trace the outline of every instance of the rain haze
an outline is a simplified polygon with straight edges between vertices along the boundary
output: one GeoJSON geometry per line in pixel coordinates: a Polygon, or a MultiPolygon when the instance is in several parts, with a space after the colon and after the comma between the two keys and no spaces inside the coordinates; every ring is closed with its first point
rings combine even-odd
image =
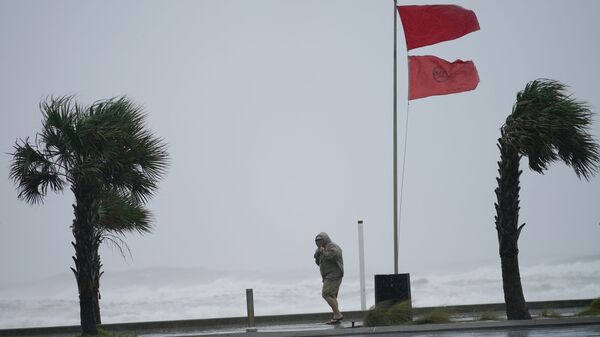
{"type": "MultiPolygon", "coordinates": [[[[366,278],[372,282],[373,274],[393,274],[393,0],[218,1],[32,1],[0,0],[0,208],[0,288],[17,295],[16,284],[67,275],[71,299],[77,300],[75,279],[69,275],[73,252],[71,231],[73,195],[69,192],[48,195],[43,204],[32,206],[17,199],[16,185],[7,178],[12,149],[17,138],[33,137],[41,128],[40,102],[50,96],[74,95],[82,105],[124,94],[145,108],[149,128],[167,143],[172,164],[149,206],[154,215],[153,233],[125,237],[131,253],[124,257],[110,244],[101,247],[105,283],[100,290],[110,294],[110,276],[132,271],[181,278],[191,269],[195,275],[241,275],[237,279],[268,280],[283,278],[315,281],[314,307],[327,311],[318,291],[320,280],[313,258],[315,234],[325,230],[343,249],[346,272],[342,293],[358,280],[357,218],[365,219],[366,278]]],[[[415,100],[407,104],[406,49],[400,21],[398,28],[398,119],[399,177],[405,160],[400,227],[399,269],[417,281],[427,275],[441,275],[486,268],[494,271],[494,291],[501,295],[497,236],[494,222],[499,130],[512,108],[517,93],[530,81],[543,77],[564,82],[576,98],[587,101],[596,114],[591,133],[600,140],[600,92],[598,87],[600,50],[600,1],[583,1],[453,1],[475,12],[482,29],[455,40],[409,51],[411,55],[434,55],[449,60],[474,60],[481,82],[475,91],[415,100]]],[[[528,299],[527,268],[543,268],[544,264],[566,266],[582,260],[600,271],[600,177],[580,181],[571,168],[557,161],[542,175],[531,171],[522,159],[520,223],[526,223],[519,242],[525,294],[528,299]]],[[[598,297],[598,286],[573,292],[539,300],[598,297]]],[[[432,282],[416,282],[412,291],[430,291],[432,282]]],[[[242,301],[244,287],[257,286],[252,281],[236,283],[242,301]]],[[[470,303],[474,299],[454,297],[453,302],[470,303]]],[[[342,302],[342,310],[360,309],[342,302]]],[[[432,4],[422,0],[399,4],[432,4]]],[[[279,313],[293,312],[293,308],[282,307],[279,313]]],[[[434,293],[442,305],[445,294],[434,293]]],[[[589,279],[598,285],[600,273],[589,279]]]]}

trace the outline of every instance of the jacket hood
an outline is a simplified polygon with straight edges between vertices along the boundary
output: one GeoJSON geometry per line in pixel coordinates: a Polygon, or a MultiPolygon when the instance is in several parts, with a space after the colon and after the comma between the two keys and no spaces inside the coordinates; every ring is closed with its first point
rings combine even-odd
{"type": "Polygon", "coordinates": [[[330,238],[327,233],[323,232],[320,232],[315,238],[321,237],[323,240],[325,245],[326,245],[332,242],[330,238]]]}

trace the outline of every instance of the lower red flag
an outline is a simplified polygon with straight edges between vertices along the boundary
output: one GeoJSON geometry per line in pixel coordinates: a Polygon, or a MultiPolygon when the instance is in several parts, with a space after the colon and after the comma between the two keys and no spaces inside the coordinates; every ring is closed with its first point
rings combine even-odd
{"type": "Polygon", "coordinates": [[[409,56],[409,100],[412,100],[437,95],[443,95],[473,90],[477,87],[479,80],[477,69],[472,61],[467,61],[457,60],[451,63],[435,56],[428,55],[426,56],[409,56]]]}

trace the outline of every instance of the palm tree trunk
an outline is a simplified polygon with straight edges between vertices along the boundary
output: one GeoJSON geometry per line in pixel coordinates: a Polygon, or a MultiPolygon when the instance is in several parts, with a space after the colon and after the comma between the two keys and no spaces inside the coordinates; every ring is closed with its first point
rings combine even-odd
{"type": "Polygon", "coordinates": [[[524,297],[521,282],[518,260],[518,239],[524,224],[518,227],[519,201],[519,179],[522,172],[519,168],[519,155],[516,150],[507,144],[501,137],[498,141],[501,157],[498,163],[499,167],[498,187],[495,191],[497,197],[495,222],[498,234],[499,250],[501,261],[503,286],[507,318],[513,320],[531,319],[524,297]]]}
{"type": "Polygon", "coordinates": [[[97,249],[95,241],[91,213],[91,200],[89,191],[81,191],[75,188],[73,189],[76,199],[76,204],[74,207],[75,218],[73,223],[72,230],[75,240],[73,244],[76,253],[73,258],[75,263],[75,269],[71,268],[75,274],[77,281],[79,293],[81,330],[83,334],[98,335],[96,320],[95,301],[96,293],[94,283],[94,259],[97,249]]]}
{"type": "Polygon", "coordinates": [[[507,319],[512,320],[522,320],[531,319],[524,296],[521,283],[518,258],[518,254],[508,254],[501,257],[502,274],[503,282],[503,286],[506,309],[507,319]]]}
{"type": "Polygon", "coordinates": [[[100,262],[100,256],[98,251],[100,244],[100,239],[97,235],[96,239],[97,243],[96,244],[96,248],[95,257],[93,265],[93,270],[94,292],[94,306],[96,322],[98,325],[101,324],[101,318],[99,302],[100,298],[100,293],[99,289],[100,285],[100,278],[102,274],[101,269],[102,265],[100,262]]]}

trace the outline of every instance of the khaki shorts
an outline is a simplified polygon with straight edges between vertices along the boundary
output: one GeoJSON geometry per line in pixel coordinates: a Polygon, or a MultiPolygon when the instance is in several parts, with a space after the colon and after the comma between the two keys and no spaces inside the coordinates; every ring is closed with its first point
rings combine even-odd
{"type": "Polygon", "coordinates": [[[322,294],[323,297],[330,297],[337,298],[339,289],[342,281],[342,278],[341,278],[334,280],[326,279],[323,281],[322,294]]]}

